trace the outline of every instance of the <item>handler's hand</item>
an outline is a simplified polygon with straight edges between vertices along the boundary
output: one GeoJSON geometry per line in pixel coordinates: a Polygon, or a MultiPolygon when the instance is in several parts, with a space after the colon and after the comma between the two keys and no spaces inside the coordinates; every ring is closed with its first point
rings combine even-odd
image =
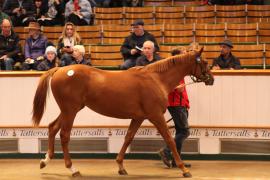
{"type": "Polygon", "coordinates": [[[212,69],[215,70],[220,70],[221,68],[217,65],[215,66],[213,66],[212,69]]]}
{"type": "Polygon", "coordinates": [[[179,85],[175,88],[179,93],[183,92],[186,85],[185,84],[181,84],[179,85]]]}

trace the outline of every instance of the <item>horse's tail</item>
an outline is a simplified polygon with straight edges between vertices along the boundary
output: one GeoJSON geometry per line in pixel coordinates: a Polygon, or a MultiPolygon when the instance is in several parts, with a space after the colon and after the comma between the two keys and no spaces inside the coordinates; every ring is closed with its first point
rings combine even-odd
{"type": "Polygon", "coordinates": [[[33,103],[33,108],[32,115],[33,113],[32,120],[34,126],[38,126],[40,122],[44,112],[46,104],[47,94],[49,85],[49,81],[50,79],[53,75],[59,68],[60,67],[56,67],[52,69],[43,74],[40,79],[35,95],[33,103]]]}

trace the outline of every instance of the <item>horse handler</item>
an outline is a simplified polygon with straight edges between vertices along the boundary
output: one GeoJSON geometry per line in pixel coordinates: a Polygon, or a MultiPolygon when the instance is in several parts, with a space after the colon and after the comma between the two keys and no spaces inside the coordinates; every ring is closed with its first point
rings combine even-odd
{"type": "MultiPolygon", "coordinates": [[[[178,153],[181,155],[182,147],[184,140],[189,136],[190,132],[189,133],[188,116],[188,109],[190,108],[189,101],[187,93],[185,86],[185,81],[183,80],[185,79],[181,80],[179,85],[168,95],[168,110],[171,115],[175,125],[175,141],[178,153]]],[[[168,167],[177,167],[175,162],[172,158],[171,151],[168,146],[165,147],[159,150],[159,154],[164,164],[168,167]],[[169,161],[172,159],[172,162],[169,161]]],[[[173,49],[171,53],[173,56],[179,54],[185,53],[185,49],[177,48],[178,49],[173,49]]],[[[186,163],[185,162],[185,167],[191,167],[191,165],[186,163]]]]}

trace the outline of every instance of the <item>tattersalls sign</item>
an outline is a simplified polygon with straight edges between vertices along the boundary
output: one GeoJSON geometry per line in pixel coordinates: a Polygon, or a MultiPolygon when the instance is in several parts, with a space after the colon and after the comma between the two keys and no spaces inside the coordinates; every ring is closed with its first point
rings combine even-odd
{"type": "MultiPolygon", "coordinates": [[[[264,139],[270,139],[270,129],[253,129],[237,128],[233,129],[227,128],[190,128],[190,138],[198,138],[202,137],[213,138],[238,138],[259,139],[257,138],[264,139]]],[[[127,128],[74,128],[71,132],[71,137],[89,138],[90,137],[124,137],[127,132],[127,128]]],[[[48,128],[36,128],[38,129],[32,128],[2,128],[0,131],[0,138],[48,138],[48,128]]],[[[161,137],[158,131],[154,128],[140,128],[136,134],[137,137],[161,137]]],[[[174,129],[169,130],[173,136],[174,134],[174,129]]],[[[59,137],[59,132],[56,136],[59,137]]]]}

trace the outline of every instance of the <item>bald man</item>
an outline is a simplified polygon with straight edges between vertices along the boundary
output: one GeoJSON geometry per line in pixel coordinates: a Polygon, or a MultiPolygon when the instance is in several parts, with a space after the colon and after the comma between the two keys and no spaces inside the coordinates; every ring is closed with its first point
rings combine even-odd
{"type": "Polygon", "coordinates": [[[0,62],[1,64],[0,69],[3,70],[13,70],[13,65],[15,64],[15,60],[19,59],[18,58],[18,54],[20,53],[19,37],[16,33],[11,30],[12,28],[10,20],[4,18],[1,24],[0,43],[0,62]]]}
{"type": "Polygon", "coordinates": [[[142,54],[141,56],[137,58],[136,62],[136,66],[144,66],[151,63],[155,62],[161,59],[159,55],[155,53],[155,44],[151,41],[147,40],[149,41],[145,41],[142,48],[142,54]]]}

